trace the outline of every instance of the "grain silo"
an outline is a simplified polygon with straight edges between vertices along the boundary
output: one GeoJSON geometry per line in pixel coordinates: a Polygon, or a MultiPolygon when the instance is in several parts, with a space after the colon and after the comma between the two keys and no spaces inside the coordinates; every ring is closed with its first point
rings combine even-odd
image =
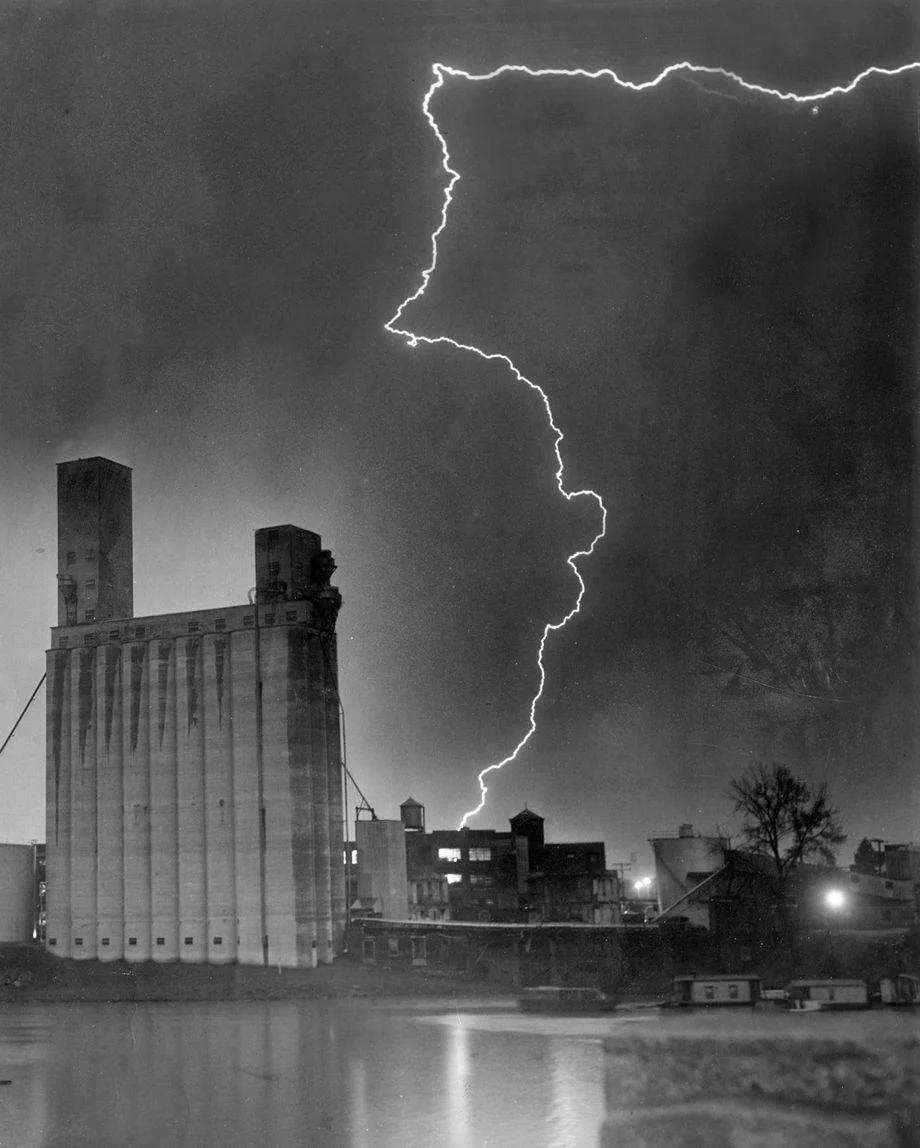
{"type": "Polygon", "coordinates": [[[58,471],[60,612],[48,654],[47,737],[47,946],[54,954],[85,958],[309,966],[330,961],[343,941],[345,914],[340,736],[335,624],[341,598],[329,581],[336,567],[317,534],[287,524],[256,531],[256,586],[248,604],[138,618],[132,617],[131,470],[104,458],[62,463],[58,471]]]}

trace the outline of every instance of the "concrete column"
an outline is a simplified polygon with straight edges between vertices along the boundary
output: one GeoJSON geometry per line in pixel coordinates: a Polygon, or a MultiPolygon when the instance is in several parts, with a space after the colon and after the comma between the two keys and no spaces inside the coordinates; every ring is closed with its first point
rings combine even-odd
{"type": "Polygon", "coordinates": [[[209,963],[228,963],[236,960],[237,942],[234,859],[233,784],[231,701],[231,674],[229,641],[226,635],[207,634],[203,640],[204,676],[205,680],[204,710],[205,808],[206,858],[207,870],[207,950],[209,963]]]}
{"type": "Polygon", "coordinates": [[[179,956],[177,787],[176,726],[176,662],[174,641],[158,641],[151,649],[151,664],[148,676],[149,692],[151,880],[152,960],[159,962],[175,961],[179,956]]]}
{"type": "Polygon", "coordinates": [[[71,956],[70,901],[71,833],[71,651],[58,649],[48,651],[46,692],[46,946],[51,953],[64,957],[71,956]]]}
{"type": "Polygon", "coordinates": [[[96,764],[95,675],[96,647],[85,647],[72,650],[71,661],[71,898],[72,955],[76,959],[94,959],[96,955],[96,857],[97,837],[96,814],[96,764]]]}
{"type": "Polygon", "coordinates": [[[230,680],[229,706],[232,735],[232,783],[234,838],[234,863],[237,937],[237,958],[242,964],[259,965],[263,963],[262,935],[263,931],[261,886],[259,793],[257,741],[255,635],[251,629],[229,634],[230,680]]]}
{"type": "Polygon", "coordinates": [[[97,810],[98,841],[96,878],[98,930],[96,956],[101,961],[122,960],[124,953],[123,808],[123,746],[122,649],[120,645],[108,644],[98,648],[96,666],[96,727],[98,731],[97,780],[97,810]]]}
{"type": "Polygon", "coordinates": [[[180,961],[197,963],[206,961],[206,886],[204,813],[205,791],[203,737],[204,732],[201,642],[197,637],[176,639],[177,674],[176,678],[177,754],[179,947],[180,961]]]}
{"type": "Polygon", "coordinates": [[[342,760],[339,707],[337,689],[337,663],[336,640],[334,634],[325,640],[327,653],[334,677],[326,682],[325,707],[327,762],[327,797],[330,851],[330,911],[332,927],[333,955],[343,952],[346,915],[346,900],[344,850],[344,818],[342,760]]]}
{"type": "MultiPolygon", "coordinates": [[[[311,944],[305,957],[301,959],[297,936],[305,931],[315,937],[315,893],[312,887],[312,874],[308,883],[298,879],[295,897],[293,824],[302,798],[291,790],[291,739],[300,740],[301,734],[290,731],[289,722],[302,722],[302,713],[290,707],[287,627],[263,626],[260,633],[262,688],[262,734],[263,796],[265,812],[265,903],[266,929],[269,939],[269,964],[290,967],[316,964],[309,954],[316,953],[311,944]]],[[[297,855],[299,879],[312,853],[299,834],[302,824],[298,822],[297,855]]]]}
{"type": "Polygon", "coordinates": [[[309,735],[309,764],[312,790],[307,808],[312,819],[313,870],[316,899],[316,949],[317,963],[330,964],[333,958],[333,934],[331,900],[331,870],[328,789],[328,756],[326,710],[326,691],[329,674],[327,664],[328,656],[323,647],[323,636],[310,633],[307,645],[306,686],[308,731],[309,735]]]}
{"type": "Polygon", "coordinates": [[[155,657],[156,643],[134,643],[126,647],[123,666],[124,730],[124,869],[125,893],[125,956],[128,961],[151,960],[151,875],[149,692],[149,670],[151,653],[155,657]]]}

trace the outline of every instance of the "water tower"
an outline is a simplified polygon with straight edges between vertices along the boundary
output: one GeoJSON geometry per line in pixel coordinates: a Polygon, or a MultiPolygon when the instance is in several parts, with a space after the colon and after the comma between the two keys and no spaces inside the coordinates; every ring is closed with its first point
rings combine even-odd
{"type": "Polygon", "coordinates": [[[400,805],[402,823],[405,830],[424,833],[425,829],[425,807],[410,797],[400,805]]]}

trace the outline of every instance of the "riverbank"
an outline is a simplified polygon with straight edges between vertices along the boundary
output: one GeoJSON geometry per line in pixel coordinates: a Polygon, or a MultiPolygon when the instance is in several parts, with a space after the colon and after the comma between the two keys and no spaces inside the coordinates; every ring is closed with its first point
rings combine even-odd
{"type": "Polygon", "coordinates": [[[331,965],[310,969],[284,969],[231,965],[219,966],[209,965],[79,961],[53,957],[36,945],[0,945],[0,1003],[67,1002],[254,1000],[305,998],[350,998],[482,997],[508,994],[510,988],[465,976],[446,975],[427,969],[395,970],[368,966],[344,956],[331,965]]]}

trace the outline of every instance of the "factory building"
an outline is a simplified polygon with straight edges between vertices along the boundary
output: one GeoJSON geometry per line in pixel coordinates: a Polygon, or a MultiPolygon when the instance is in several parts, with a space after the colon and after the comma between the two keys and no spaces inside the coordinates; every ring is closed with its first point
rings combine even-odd
{"type": "Polygon", "coordinates": [[[510,819],[510,832],[485,829],[424,830],[424,808],[411,798],[401,806],[410,893],[410,915],[416,919],[491,922],[576,922],[607,925],[619,923],[620,888],[617,874],[606,869],[604,842],[545,843],[544,818],[526,808],[510,819]],[[444,885],[448,894],[446,904],[443,898],[444,885]]]}
{"type": "Polygon", "coordinates": [[[342,945],[345,920],[340,732],[335,627],[341,596],[329,582],[335,566],[317,534],[289,525],[257,530],[255,587],[246,605],[133,618],[131,471],[104,458],[65,462],[58,467],[58,524],[59,616],[47,656],[47,948],[61,957],[309,966],[330,961],[342,945]]]}

